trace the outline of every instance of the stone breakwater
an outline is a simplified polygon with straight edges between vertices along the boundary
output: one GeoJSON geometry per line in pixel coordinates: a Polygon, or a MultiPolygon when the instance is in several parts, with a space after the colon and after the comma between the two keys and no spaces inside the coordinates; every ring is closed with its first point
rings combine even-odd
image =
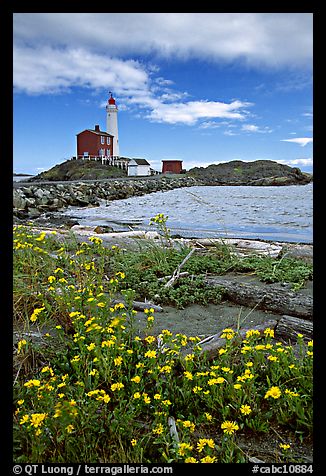
{"type": "Polygon", "coordinates": [[[162,177],[153,179],[125,179],[101,181],[87,181],[60,183],[37,183],[25,184],[13,189],[13,215],[21,219],[25,219],[36,218],[47,212],[54,212],[65,209],[69,206],[99,206],[102,200],[108,201],[127,198],[134,196],[139,196],[155,192],[172,190],[176,188],[187,187],[198,185],[203,185],[202,181],[191,177],[181,177],[177,178],[162,177]]]}

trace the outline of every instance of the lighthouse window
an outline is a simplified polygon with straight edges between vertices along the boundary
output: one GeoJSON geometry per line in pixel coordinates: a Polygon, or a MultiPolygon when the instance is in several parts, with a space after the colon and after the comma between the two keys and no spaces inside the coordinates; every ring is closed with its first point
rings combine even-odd
{"type": "Polygon", "coordinates": [[[107,145],[111,144],[110,143],[110,138],[111,137],[107,136],[107,145]]]}
{"type": "Polygon", "coordinates": [[[101,136],[101,144],[105,144],[105,137],[103,136],[101,136]]]}

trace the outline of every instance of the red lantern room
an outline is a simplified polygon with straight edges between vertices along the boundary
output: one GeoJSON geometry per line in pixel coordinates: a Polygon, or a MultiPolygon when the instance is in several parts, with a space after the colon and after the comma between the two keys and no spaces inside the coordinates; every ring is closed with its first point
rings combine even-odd
{"type": "Polygon", "coordinates": [[[113,97],[111,91],[110,94],[110,98],[108,100],[108,104],[111,105],[115,105],[116,103],[115,104],[115,99],[113,97]]]}

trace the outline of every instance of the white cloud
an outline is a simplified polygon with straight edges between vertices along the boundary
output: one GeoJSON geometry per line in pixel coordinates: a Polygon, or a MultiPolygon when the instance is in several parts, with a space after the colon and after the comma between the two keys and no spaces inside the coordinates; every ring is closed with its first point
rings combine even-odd
{"type": "Polygon", "coordinates": [[[64,92],[75,86],[97,89],[108,89],[113,88],[115,93],[119,96],[121,103],[121,109],[134,106],[143,111],[144,116],[154,122],[163,122],[171,124],[179,123],[192,125],[201,119],[220,119],[243,120],[246,116],[246,109],[252,103],[235,100],[229,103],[202,100],[180,102],[186,97],[187,93],[174,92],[166,88],[171,82],[160,77],[158,82],[163,84],[163,94],[158,87],[157,82],[141,63],[133,60],[123,60],[109,57],[103,54],[94,53],[82,48],[66,49],[52,48],[48,46],[29,47],[18,46],[14,47],[14,86],[16,91],[31,94],[44,94],[64,92]]]}
{"type": "Polygon", "coordinates": [[[110,57],[106,55],[93,53],[81,48],[58,49],[47,46],[30,47],[16,46],[13,53],[14,79],[14,86],[17,91],[22,91],[28,94],[56,93],[68,90],[73,86],[78,86],[94,88],[110,88],[114,86],[116,91],[121,94],[146,89],[148,81],[148,74],[138,62],[133,60],[122,60],[110,57]]]}
{"type": "Polygon", "coordinates": [[[286,160],[284,159],[276,160],[277,162],[291,166],[311,167],[313,166],[313,158],[300,158],[296,159],[292,159],[286,160]]]}
{"type": "Polygon", "coordinates": [[[305,137],[306,138],[300,138],[286,139],[280,140],[284,142],[289,142],[296,143],[301,146],[303,147],[307,145],[308,144],[313,142],[313,138],[309,138],[305,137]]]}
{"type": "Polygon", "coordinates": [[[252,124],[244,124],[241,129],[242,131],[250,133],[269,133],[273,130],[268,127],[265,127],[261,128],[256,125],[252,124]]]}
{"type": "Polygon", "coordinates": [[[181,123],[191,125],[195,124],[199,119],[206,118],[224,118],[240,120],[245,118],[246,112],[241,110],[253,104],[236,100],[230,103],[225,103],[213,101],[191,101],[184,103],[178,103],[170,104],[158,103],[153,109],[148,116],[148,118],[157,122],[165,122],[174,124],[181,123]]]}
{"type": "Polygon", "coordinates": [[[105,52],[111,56],[120,55],[149,54],[162,57],[172,57],[181,59],[196,58],[230,62],[241,60],[248,65],[260,68],[269,67],[311,67],[312,57],[312,13],[98,13],[15,13],[14,18],[14,35],[17,40],[33,44],[54,44],[66,47],[84,47],[105,52]]]}

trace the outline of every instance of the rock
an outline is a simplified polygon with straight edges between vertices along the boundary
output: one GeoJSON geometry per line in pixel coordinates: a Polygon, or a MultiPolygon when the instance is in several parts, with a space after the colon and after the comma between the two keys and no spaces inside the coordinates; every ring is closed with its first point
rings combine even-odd
{"type": "Polygon", "coordinates": [[[36,208],[31,207],[29,208],[28,209],[28,217],[31,218],[39,217],[40,216],[42,212],[36,208]]]}
{"type": "Polygon", "coordinates": [[[26,206],[26,198],[21,195],[17,193],[13,195],[13,208],[19,210],[24,210],[26,206]]]}

